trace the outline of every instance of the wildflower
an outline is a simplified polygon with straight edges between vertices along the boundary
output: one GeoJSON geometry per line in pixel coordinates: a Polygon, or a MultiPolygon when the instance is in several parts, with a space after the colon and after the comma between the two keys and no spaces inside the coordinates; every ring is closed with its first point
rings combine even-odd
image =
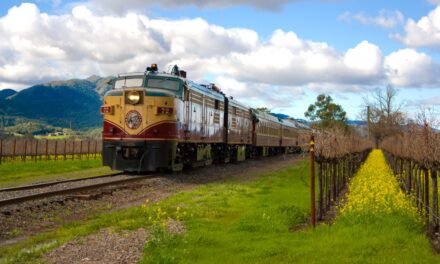
{"type": "Polygon", "coordinates": [[[386,162],[382,152],[379,150],[374,150],[360,169],[349,185],[348,203],[340,210],[341,215],[352,214],[358,215],[365,214],[370,214],[377,215],[398,212],[411,215],[417,218],[417,211],[401,190],[396,180],[386,162]]]}

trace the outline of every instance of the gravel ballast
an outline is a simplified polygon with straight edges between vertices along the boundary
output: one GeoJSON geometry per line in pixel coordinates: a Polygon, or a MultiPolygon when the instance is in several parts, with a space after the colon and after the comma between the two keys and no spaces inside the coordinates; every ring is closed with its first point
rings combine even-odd
{"type": "Polygon", "coordinates": [[[67,243],[51,252],[45,256],[45,260],[49,263],[58,264],[77,264],[81,263],[100,264],[116,264],[123,263],[128,264],[137,263],[143,252],[143,246],[148,236],[147,231],[141,228],[135,231],[123,231],[119,233],[116,233],[109,229],[102,229],[99,233],[91,235],[85,238],[78,239],[67,243]]]}

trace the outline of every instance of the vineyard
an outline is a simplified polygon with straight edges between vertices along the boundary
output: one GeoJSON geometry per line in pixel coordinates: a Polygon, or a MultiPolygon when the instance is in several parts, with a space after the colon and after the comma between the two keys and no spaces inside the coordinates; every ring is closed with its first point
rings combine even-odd
{"type": "Polygon", "coordinates": [[[0,139],[0,164],[13,161],[33,161],[35,162],[43,160],[63,160],[86,159],[95,159],[100,156],[102,145],[102,141],[98,140],[54,140],[22,139],[13,138],[15,139],[5,140],[0,139]]]}
{"type": "Polygon", "coordinates": [[[438,180],[440,168],[440,134],[432,129],[427,124],[424,126],[412,125],[409,130],[399,135],[394,136],[387,139],[382,143],[382,148],[385,152],[388,162],[397,178],[398,178],[402,188],[413,198],[418,210],[425,218],[431,231],[438,231],[440,222],[438,193],[439,191],[438,180]]]}
{"type": "MultiPolygon", "coordinates": [[[[343,207],[339,207],[338,214],[342,218],[361,219],[375,218],[381,215],[398,214],[407,215],[416,222],[419,216],[428,228],[429,234],[433,234],[439,231],[440,217],[439,213],[438,180],[440,165],[440,134],[428,126],[412,125],[406,130],[385,139],[381,145],[381,150],[372,150],[372,143],[365,139],[343,131],[335,130],[317,131],[313,157],[317,165],[318,192],[316,206],[316,211],[312,208],[311,215],[313,225],[315,211],[319,220],[325,220],[326,214],[336,205],[340,202],[340,196],[348,188],[348,193],[344,196],[344,200],[349,202],[343,207]]],[[[312,187],[312,205],[315,204],[314,197],[314,187],[312,187]]]]}
{"type": "Polygon", "coordinates": [[[315,160],[318,165],[318,170],[317,174],[318,180],[318,220],[323,220],[324,216],[331,206],[338,198],[341,191],[345,188],[347,183],[353,176],[367,157],[372,147],[371,143],[367,140],[351,134],[347,134],[339,130],[332,130],[330,131],[322,131],[318,134],[315,146],[315,160]]]}

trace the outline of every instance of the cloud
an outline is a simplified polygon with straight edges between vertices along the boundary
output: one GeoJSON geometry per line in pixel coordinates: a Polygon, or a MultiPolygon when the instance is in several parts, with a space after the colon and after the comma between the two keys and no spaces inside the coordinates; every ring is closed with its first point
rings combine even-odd
{"type": "Polygon", "coordinates": [[[408,106],[416,108],[418,110],[420,110],[422,105],[422,110],[424,106],[425,107],[440,107],[440,96],[433,96],[429,98],[420,99],[416,100],[409,100],[407,103],[408,106]]]}
{"type": "Polygon", "coordinates": [[[304,93],[304,89],[327,90],[334,92],[362,92],[371,87],[388,83],[404,87],[432,87],[439,84],[439,66],[427,55],[411,49],[400,50],[385,56],[377,45],[364,40],[346,51],[339,51],[326,43],[302,39],[292,31],[275,30],[267,39],[262,39],[255,30],[240,28],[226,28],[211,24],[200,18],[175,20],[153,19],[133,12],[122,15],[101,15],[84,5],[76,6],[67,14],[51,15],[41,12],[35,4],[23,4],[10,9],[6,15],[0,18],[0,88],[23,86],[55,80],[87,77],[93,74],[104,76],[125,72],[142,71],[151,63],[158,63],[162,70],[167,70],[170,65],[176,64],[187,71],[190,79],[198,81],[204,80],[207,76],[229,94],[239,98],[246,98],[253,103],[270,105],[287,107],[295,104],[304,93]]]}
{"type": "Polygon", "coordinates": [[[273,10],[278,10],[283,6],[289,3],[301,2],[306,0],[274,0],[270,1],[264,0],[164,0],[160,1],[148,0],[127,0],[123,1],[117,0],[91,0],[90,3],[94,6],[103,9],[107,10],[120,11],[132,10],[138,8],[142,8],[146,6],[153,5],[159,5],[166,8],[170,8],[186,6],[195,6],[201,8],[212,8],[236,6],[241,5],[245,5],[254,7],[258,9],[273,10]]]}
{"type": "Polygon", "coordinates": [[[394,37],[399,40],[409,47],[431,47],[437,50],[440,50],[440,6],[438,6],[427,15],[420,18],[417,22],[412,19],[408,19],[405,26],[405,34],[406,35],[402,36],[398,34],[394,37]]]}
{"type": "Polygon", "coordinates": [[[350,22],[353,20],[357,21],[365,25],[373,25],[378,26],[384,28],[392,28],[404,23],[404,16],[401,12],[396,10],[394,11],[385,10],[381,10],[377,16],[368,16],[361,12],[354,14],[350,12],[345,12],[338,17],[339,20],[346,22],[350,22]]]}
{"type": "Polygon", "coordinates": [[[345,54],[341,54],[325,43],[307,41],[301,40],[294,32],[285,32],[281,30],[276,30],[268,41],[262,43],[254,49],[245,53],[233,53],[228,56],[219,62],[226,73],[235,78],[243,80],[268,84],[285,85],[305,85],[311,82],[353,83],[361,83],[368,84],[382,78],[380,61],[382,60],[378,47],[365,41],[359,44],[345,54]]]}
{"type": "Polygon", "coordinates": [[[240,101],[252,107],[259,107],[264,105],[270,109],[280,109],[295,106],[295,101],[300,100],[304,93],[304,88],[296,86],[279,86],[260,83],[244,82],[240,82],[233,78],[222,76],[218,76],[214,81],[218,86],[222,88],[222,91],[229,95],[233,95],[235,98],[239,98],[240,101]]]}
{"type": "Polygon", "coordinates": [[[396,86],[405,87],[423,87],[438,86],[440,82],[440,66],[434,62],[429,56],[423,53],[420,53],[413,49],[403,49],[392,53],[385,59],[385,67],[389,81],[396,86]]]}
{"type": "Polygon", "coordinates": [[[427,1],[435,5],[439,5],[440,4],[440,0],[429,0],[427,1]]]}

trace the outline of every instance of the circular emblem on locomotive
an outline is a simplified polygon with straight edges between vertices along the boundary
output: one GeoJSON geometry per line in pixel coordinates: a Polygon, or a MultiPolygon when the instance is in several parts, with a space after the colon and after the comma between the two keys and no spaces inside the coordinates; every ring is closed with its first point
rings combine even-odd
{"type": "Polygon", "coordinates": [[[135,129],[139,128],[142,122],[142,118],[140,113],[139,112],[135,110],[131,110],[126,114],[125,121],[127,127],[131,129],[135,129]]]}

